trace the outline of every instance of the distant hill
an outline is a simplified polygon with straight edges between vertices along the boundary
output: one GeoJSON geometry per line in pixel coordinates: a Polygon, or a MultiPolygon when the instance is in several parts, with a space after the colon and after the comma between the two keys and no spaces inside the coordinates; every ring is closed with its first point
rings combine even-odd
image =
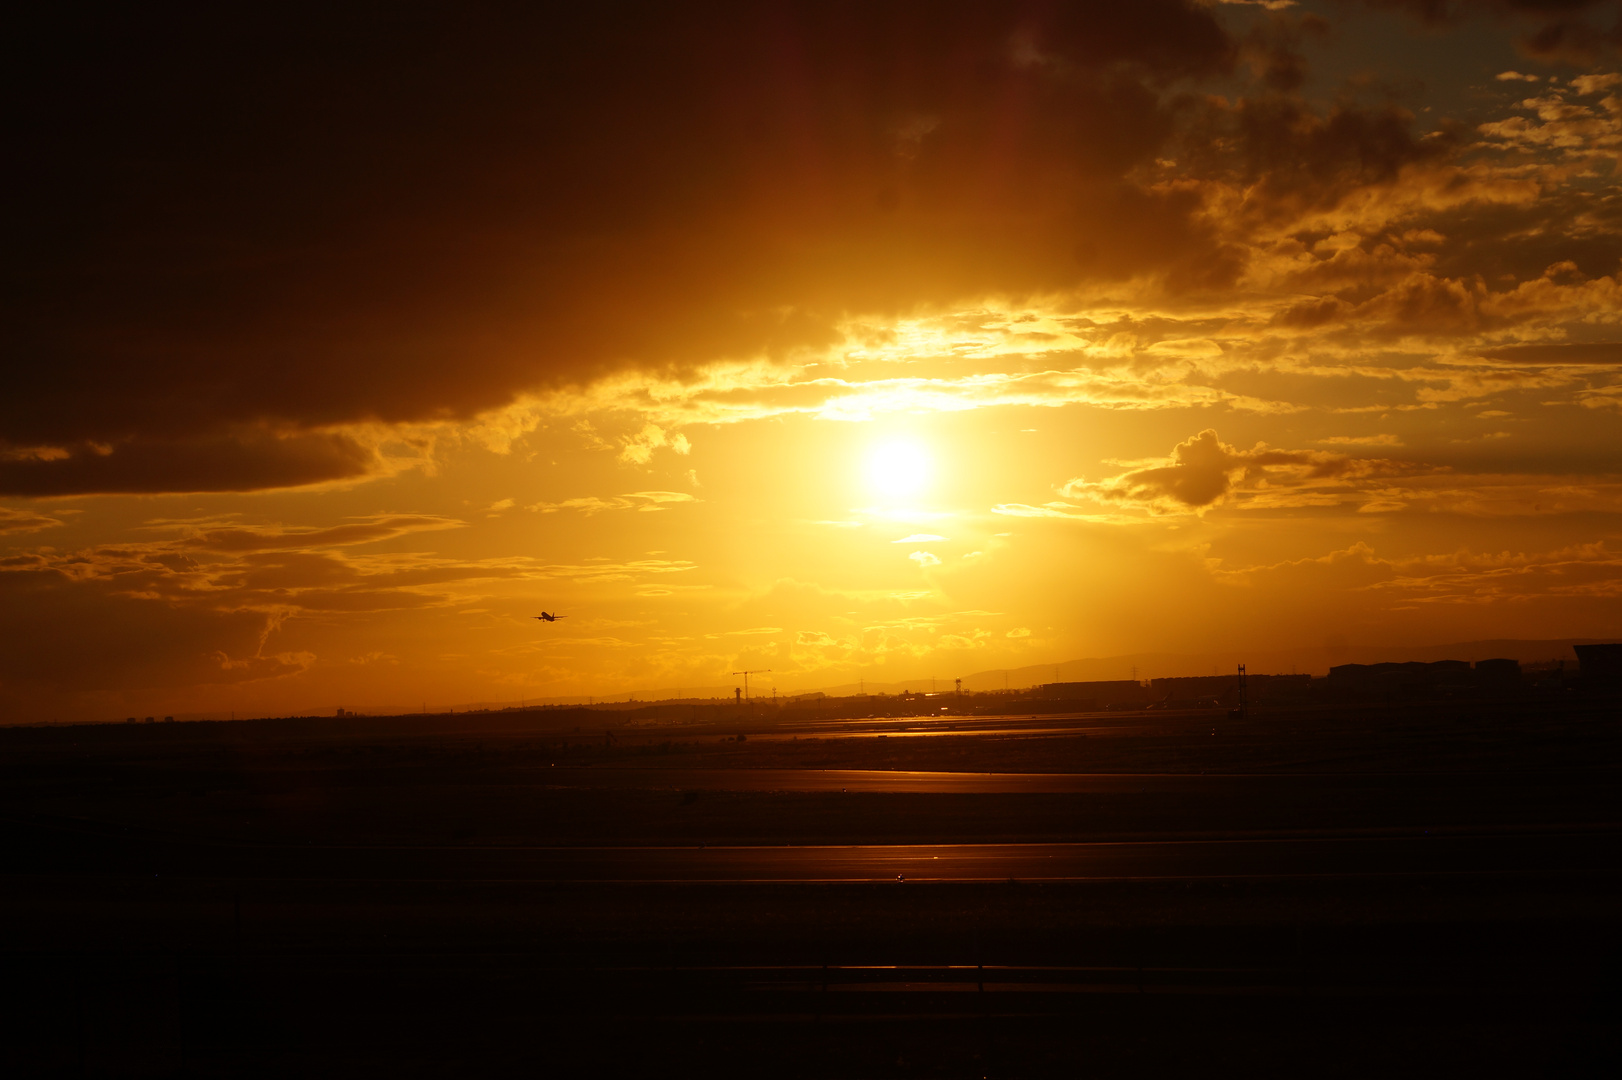
{"type": "MultiPolygon", "coordinates": [[[[1331,666],[1347,663],[1369,663],[1455,659],[1473,662],[1494,658],[1518,659],[1522,664],[1562,659],[1573,665],[1578,661],[1572,646],[1607,640],[1600,637],[1546,640],[1494,639],[1441,645],[1306,647],[1296,649],[1190,653],[1153,652],[1071,660],[1058,663],[978,671],[962,677],[964,690],[983,691],[1018,689],[1047,683],[1160,678],[1232,673],[1241,661],[1254,674],[1302,673],[1323,677],[1331,666]]],[[[819,689],[833,697],[868,692],[930,691],[929,677],[891,682],[873,680],[799,689],[795,693],[819,689]]],[[[938,691],[953,690],[953,677],[942,676],[933,680],[938,691]]]]}
{"type": "Polygon", "coordinates": [[[1454,659],[1472,662],[1494,658],[1514,659],[1524,664],[1550,660],[1563,660],[1575,665],[1577,658],[1572,646],[1606,640],[1595,638],[1545,640],[1494,639],[1439,645],[1306,647],[1282,650],[1235,650],[1228,652],[1184,653],[1142,653],[1103,658],[1093,658],[1011,669],[982,671],[963,677],[964,688],[983,691],[1003,688],[1005,674],[1009,688],[1054,682],[1126,679],[1140,679],[1233,673],[1238,663],[1245,663],[1250,674],[1298,673],[1325,676],[1330,666],[1348,663],[1374,663],[1454,659]]]}
{"type": "MultiPolygon", "coordinates": [[[[1612,640],[1603,637],[1544,640],[1494,639],[1438,645],[1307,647],[1295,649],[1189,653],[1150,652],[981,671],[962,676],[964,690],[984,692],[1007,688],[1017,690],[1046,683],[1178,677],[1231,673],[1241,661],[1252,674],[1298,673],[1324,676],[1330,666],[1347,663],[1371,663],[1454,659],[1472,662],[1502,657],[1526,664],[1560,659],[1575,667],[1578,660],[1572,646],[1612,640]]],[[[593,704],[599,707],[625,706],[657,701],[731,699],[732,684],[644,689],[607,696],[528,697],[521,702],[531,706],[593,704]]],[[[778,694],[788,696],[819,691],[834,696],[930,691],[933,683],[929,677],[892,681],[869,679],[831,685],[811,685],[800,676],[791,676],[789,685],[778,687],[778,694]]],[[[431,705],[430,712],[496,710],[520,706],[520,699],[431,705]]],[[[375,705],[356,709],[362,715],[401,715],[421,711],[421,706],[375,705]]],[[[951,692],[955,675],[945,672],[933,680],[934,691],[951,692]]],[[[751,687],[757,697],[771,698],[773,690],[770,685],[751,687]]],[[[220,714],[192,714],[180,719],[224,719],[220,714]]]]}

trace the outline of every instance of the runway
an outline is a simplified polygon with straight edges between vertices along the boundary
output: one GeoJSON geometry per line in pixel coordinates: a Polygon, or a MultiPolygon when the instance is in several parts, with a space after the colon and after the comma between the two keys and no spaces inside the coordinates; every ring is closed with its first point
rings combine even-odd
{"type": "Polygon", "coordinates": [[[555,767],[537,771],[536,781],[542,785],[570,788],[760,792],[861,792],[937,794],[1131,794],[1271,796],[1295,792],[1320,794],[1332,791],[1368,793],[1444,789],[1482,791],[1544,785],[1551,782],[1569,786],[1575,777],[1569,773],[1548,777],[1535,773],[1358,773],[1178,774],[987,772],[778,768],[741,769],[703,768],[649,768],[605,766],[592,768],[555,767]]]}
{"type": "Polygon", "coordinates": [[[1603,833],[1541,835],[1370,837],[1336,839],[1234,840],[1073,844],[978,844],[841,846],[565,848],[467,852],[468,861],[491,873],[501,866],[517,876],[564,881],[778,881],[785,882],[1074,881],[1112,879],[1539,873],[1595,872],[1622,869],[1622,834],[1603,833]]]}
{"type": "Polygon", "coordinates": [[[1058,881],[1420,875],[1571,874],[1622,870],[1622,830],[1396,835],[1075,843],[748,846],[368,846],[260,845],[83,834],[68,836],[35,826],[11,872],[110,873],[140,877],[231,877],[244,879],[331,880],[610,882],[883,882],[1058,881]]]}
{"type": "Polygon", "coordinates": [[[771,792],[869,792],[929,794],[1106,793],[1183,790],[1191,786],[1208,787],[1199,777],[1047,773],[988,773],[891,770],[826,769],[674,769],[603,767],[550,769],[538,778],[543,784],[577,788],[771,792]]]}

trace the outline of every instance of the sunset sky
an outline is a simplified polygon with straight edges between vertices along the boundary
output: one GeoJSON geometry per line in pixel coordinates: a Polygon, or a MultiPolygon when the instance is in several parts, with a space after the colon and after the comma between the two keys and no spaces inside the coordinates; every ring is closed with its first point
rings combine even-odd
{"type": "Polygon", "coordinates": [[[1489,0],[585,5],[577,14],[426,4],[175,12],[144,5],[38,17],[8,33],[4,351],[0,432],[0,722],[499,701],[679,688],[728,693],[740,668],[773,670],[751,685],[784,693],[1125,654],[1622,635],[1622,15],[1609,1],[1489,0]]]}

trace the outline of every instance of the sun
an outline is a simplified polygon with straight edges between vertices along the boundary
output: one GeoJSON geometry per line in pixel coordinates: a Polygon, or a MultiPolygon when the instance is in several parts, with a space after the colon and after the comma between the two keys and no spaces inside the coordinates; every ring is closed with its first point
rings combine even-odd
{"type": "Polygon", "coordinates": [[[933,472],[933,463],[929,454],[922,446],[910,441],[897,440],[880,444],[873,448],[867,457],[866,472],[869,486],[880,495],[890,498],[903,498],[920,494],[929,486],[933,472]]]}

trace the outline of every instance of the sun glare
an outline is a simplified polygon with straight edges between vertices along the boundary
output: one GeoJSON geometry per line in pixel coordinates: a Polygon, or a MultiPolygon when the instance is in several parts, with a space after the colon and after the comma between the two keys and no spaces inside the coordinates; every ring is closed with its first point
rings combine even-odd
{"type": "Polygon", "coordinates": [[[870,452],[867,462],[867,476],[869,484],[878,494],[892,498],[902,498],[919,494],[928,486],[932,471],[932,462],[928,453],[917,444],[906,441],[893,441],[878,445],[870,452]]]}

